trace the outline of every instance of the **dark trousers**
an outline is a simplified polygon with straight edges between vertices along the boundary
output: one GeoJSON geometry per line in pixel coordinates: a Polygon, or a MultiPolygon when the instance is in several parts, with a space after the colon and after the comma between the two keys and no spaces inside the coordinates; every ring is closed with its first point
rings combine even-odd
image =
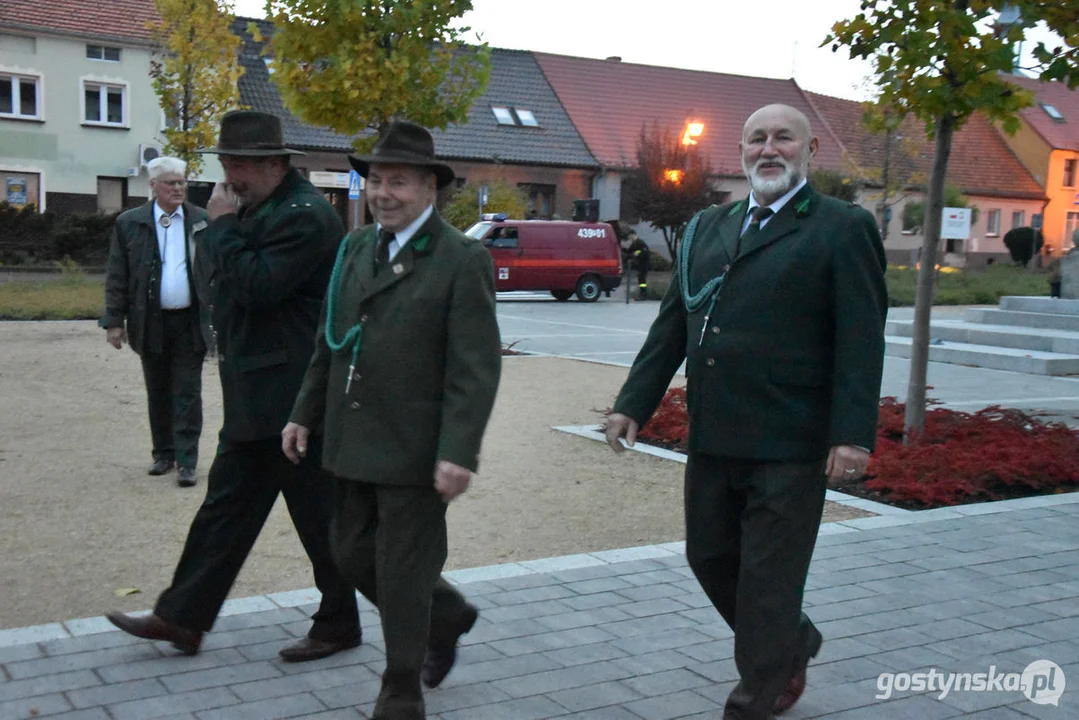
{"type": "Polygon", "coordinates": [[[779,463],[725,458],[690,452],[685,477],[686,559],[711,602],[735,633],[735,660],[741,680],[727,700],[726,716],[751,720],[771,718],[773,703],[787,683],[797,662],[805,662],[820,633],[802,611],[805,582],[823,510],[826,487],[824,460],[802,463],[779,463]]]}
{"type": "Polygon", "coordinates": [[[371,484],[342,479],[338,483],[338,499],[331,540],[335,559],[343,575],[379,610],[386,646],[386,677],[418,678],[430,638],[450,630],[467,606],[465,598],[440,575],[447,557],[446,504],[432,487],[371,484]]]}
{"type": "Polygon", "coordinates": [[[1059,298],[1061,295],[1061,289],[1062,281],[1050,281],[1050,297],[1059,298]]]}
{"type": "Polygon", "coordinates": [[[334,507],[336,481],[318,465],[321,451],[317,437],[309,443],[309,453],[300,465],[293,465],[282,453],[279,439],[273,438],[261,441],[236,443],[221,441],[209,473],[207,494],[193,521],[170,587],[161,594],[154,611],[162,618],[181,627],[204,632],[210,630],[279,493],[283,493],[290,514],[304,548],[313,565],[315,584],[323,595],[309,637],[327,641],[346,640],[360,636],[358,610],[354,591],[342,578],[332,560],[329,543],[329,530],[334,507]]]}
{"type": "Polygon", "coordinates": [[[643,299],[648,296],[647,285],[648,268],[638,268],[637,271],[638,286],[639,298],[643,299]]]}
{"type": "Polygon", "coordinates": [[[195,349],[193,319],[190,309],[161,312],[162,352],[143,351],[141,361],[148,398],[149,419],[153,446],[153,460],[175,461],[181,467],[196,467],[198,456],[198,444],[203,424],[201,394],[202,367],[205,353],[195,349]]]}

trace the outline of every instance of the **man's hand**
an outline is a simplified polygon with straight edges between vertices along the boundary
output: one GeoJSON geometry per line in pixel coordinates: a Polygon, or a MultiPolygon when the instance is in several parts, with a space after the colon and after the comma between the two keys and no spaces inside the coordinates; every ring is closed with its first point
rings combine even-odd
{"type": "Polygon", "coordinates": [[[299,464],[306,455],[310,430],[306,427],[293,422],[289,422],[282,431],[282,449],[287,458],[295,464],[299,464]]]}
{"type": "Polygon", "coordinates": [[[239,210],[241,203],[239,199],[225,183],[216,183],[206,207],[210,220],[215,220],[222,215],[233,214],[239,210]]]}
{"type": "Polygon", "coordinates": [[[833,486],[858,479],[865,474],[869,459],[869,453],[861,448],[848,445],[832,446],[827,459],[826,472],[829,484],[833,486]]]}
{"type": "Polygon", "coordinates": [[[120,349],[123,343],[127,342],[126,332],[123,327],[108,328],[106,339],[108,343],[118,350],[120,349]]]}
{"type": "Polygon", "coordinates": [[[435,483],[435,488],[441,496],[444,502],[449,503],[468,489],[472,475],[472,471],[448,461],[438,461],[434,477],[435,483]]]}
{"type": "Polygon", "coordinates": [[[630,448],[634,445],[639,428],[637,422],[631,418],[621,413],[613,413],[607,417],[606,432],[606,439],[611,448],[617,453],[621,453],[625,449],[619,439],[625,438],[626,443],[630,448]]]}

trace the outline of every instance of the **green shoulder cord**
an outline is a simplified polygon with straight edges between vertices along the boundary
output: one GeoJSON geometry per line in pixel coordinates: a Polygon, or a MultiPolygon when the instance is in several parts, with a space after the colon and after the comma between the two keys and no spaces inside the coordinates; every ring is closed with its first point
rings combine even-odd
{"type": "MultiPolygon", "coordinates": [[[[713,278],[697,293],[691,294],[689,279],[689,261],[691,248],[697,225],[704,210],[695,214],[688,224],[683,236],[679,254],[679,281],[681,286],[683,301],[687,312],[696,313],[708,300],[708,307],[705,314],[700,338],[698,346],[702,345],[711,315],[719,296],[719,291],[724,281],[726,272],[713,278]]],[[[732,215],[740,210],[742,203],[738,202],[727,215],[732,215]]]]}
{"type": "Polygon", "coordinates": [[[333,353],[340,353],[352,345],[351,359],[345,393],[349,393],[359,351],[362,343],[362,322],[352,326],[340,341],[335,339],[333,330],[336,313],[337,296],[339,291],[342,271],[349,244],[347,235],[340,245],[333,269],[327,293],[327,309],[324,335],[328,346],[333,353]]]}

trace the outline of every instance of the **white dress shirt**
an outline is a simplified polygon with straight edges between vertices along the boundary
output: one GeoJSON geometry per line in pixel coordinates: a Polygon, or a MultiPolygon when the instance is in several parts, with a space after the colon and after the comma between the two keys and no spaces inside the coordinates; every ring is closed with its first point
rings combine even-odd
{"type": "MultiPolygon", "coordinates": [[[[763,229],[772,218],[807,184],[807,180],[804,179],[784,195],[768,206],[773,211],[773,215],[763,219],[760,223],[760,229],[763,229]]],[[[755,195],[751,192],[749,199],[749,203],[742,228],[743,235],[752,219],[751,215],[754,208],[758,207],[761,204],[756,200],[755,195]]]]}
{"type": "Polygon", "coordinates": [[[174,310],[188,308],[191,304],[191,295],[187,269],[185,225],[182,204],[171,214],[169,227],[162,227],[161,218],[167,214],[155,201],[154,206],[154,222],[162,265],[160,296],[160,304],[162,309],[174,310]]]}
{"type": "MultiPolygon", "coordinates": [[[[420,228],[427,222],[433,212],[433,205],[428,205],[426,209],[411,223],[401,231],[396,233],[394,239],[388,244],[388,259],[392,261],[397,254],[403,249],[420,228]]],[[[376,231],[381,231],[382,227],[380,224],[376,224],[376,231]]]]}

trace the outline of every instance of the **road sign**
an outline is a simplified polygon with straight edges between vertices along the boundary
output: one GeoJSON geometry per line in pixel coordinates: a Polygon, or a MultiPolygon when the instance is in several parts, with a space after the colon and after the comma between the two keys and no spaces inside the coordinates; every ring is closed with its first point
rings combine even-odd
{"type": "Polygon", "coordinates": [[[970,235],[971,217],[971,212],[969,208],[943,207],[942,218],[941,239],[968,239],[970,235]]]}
{"type": "Polygon", "coordinates": [[[349,172],[349,183],[348,198],[351,200],[358,200],[360,197],[360,193],[362,185],[362,180],[358,172],[354,169],[349,172]]]}

